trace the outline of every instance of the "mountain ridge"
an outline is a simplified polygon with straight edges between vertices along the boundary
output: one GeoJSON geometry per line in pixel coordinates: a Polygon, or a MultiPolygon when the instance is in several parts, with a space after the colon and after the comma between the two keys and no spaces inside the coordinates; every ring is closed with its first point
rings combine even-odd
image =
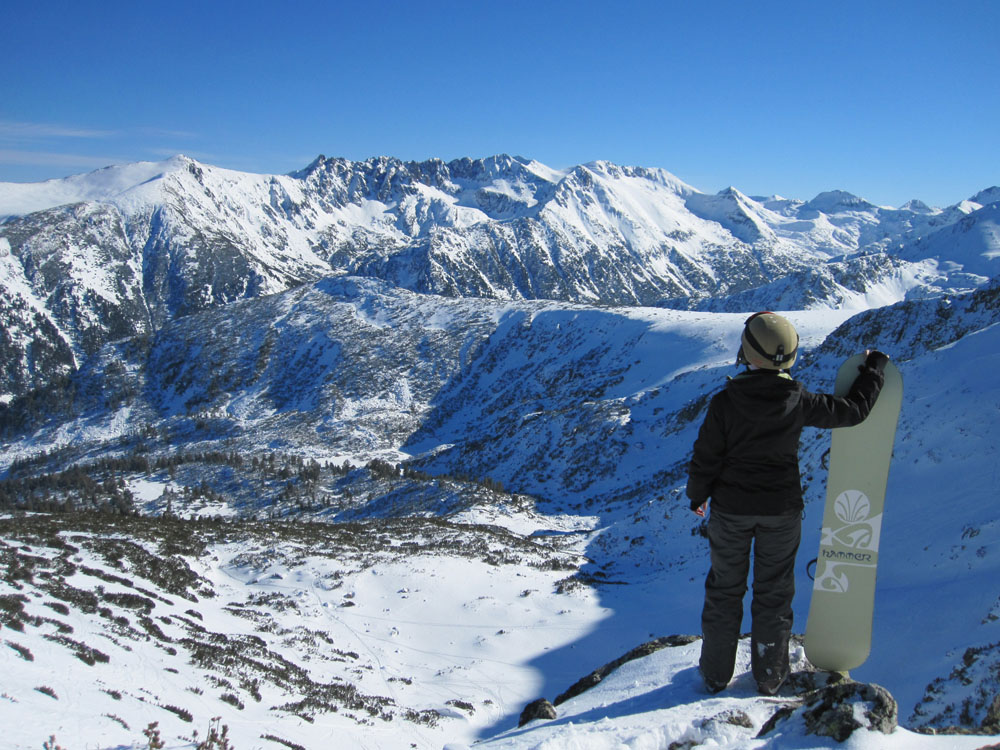
{"type": "MultiPolygon", "coordinates": [[[[7,292],[0,314],[5,366],[0,392],[6,400],[66,373],[105,342],[129,335],[149,335],[175,317],[247,298],[276,293],[331,275],[373,276],[418,292],[450,296],[694,307],[709,299],[714,309],[740,310],[785,278],[809,285],[793,302],[812,307],[836,306],[864,296],[871,284],[896,289],[893,300],[973,289],[994,273],[996,234],[990,209],[970,200],[944,210],[883,209],[843,192],[824,193],[808,203],[784,199],[759,202],[731,187],[713,196],[701,193],[663,169],[620,166],[601,161],[557,171],[523,158],[500,155],[488,159],[409,162],[383,156],[360,162],[322,156],[292,175],[255,175],[212,167],[180,155],[159,163],[140,163],[33,185],[0,184],[0,215],[33,200],[40,211],[8,216],[0,226],[0,283],[7,292]],[[874,254],[883,260],[866,264],[867,278],[841,272],[835,264],[874,254]],[[955,225],[967,228],[961,257],[948,258],[947,238],[955,225]]],[[[988,188],[973,198],[997,197],[988,188]]]]}

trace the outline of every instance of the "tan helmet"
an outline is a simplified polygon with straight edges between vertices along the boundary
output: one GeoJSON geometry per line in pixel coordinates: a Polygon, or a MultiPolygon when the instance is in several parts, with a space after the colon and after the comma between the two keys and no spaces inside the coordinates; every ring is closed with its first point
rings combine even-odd
{"type": "Polygon", "coordinates": [[[764,311],[752,315],[745,323],[737,360],[738,364],[747,364],[770,370],[783,370],[791,368],[796,359],[799,337],[792,324],[785,318],[772,312],[764,311]]]}

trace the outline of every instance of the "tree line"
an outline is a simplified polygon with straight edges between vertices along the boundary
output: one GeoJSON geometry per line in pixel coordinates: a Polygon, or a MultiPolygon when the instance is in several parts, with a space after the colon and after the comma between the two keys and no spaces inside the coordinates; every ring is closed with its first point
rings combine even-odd
{"type": "MultiPolygon", "coordinates": [[[[181,467],[191,465],[228,467],[240,473],[256,475],[261,482],[278,482],[282,485],[267,502],[262,495],[257,498],[272,505],[294,504],[305,510],[328,505],[331,498],[321,489],[324,477],[345,477],[353,471],[364,471],[373,480],[393,483],[398,480],[421,482],[449,480],[467,484],[476,484],[498,493],[506,492],[502,483],[487,477],[474,478],[463,474],[432,475],[405,465],[393,464],[376,457],[360,469],[349,462],[320,464],[317,460],[277,452],[247,457],[233,451],[189,451],[155,457],[140,453],[118,456],[106,456],[84,464],[76,464],[61,470],[44,472],[43,468],[59,460],[56,455],[42,455],[13,461],[5,477],[0,482],[0,509],[58,513],[80,510],[89,510],[130,515],[138,513],[134,497],[127,484],[129,478],[166,474],[173,480],[181,467]]],[[[199,498],[225,504],[229,499],[203,478],[196,485],[164,490],[168,514],[173,512],[176,505],[199,498]]]]}

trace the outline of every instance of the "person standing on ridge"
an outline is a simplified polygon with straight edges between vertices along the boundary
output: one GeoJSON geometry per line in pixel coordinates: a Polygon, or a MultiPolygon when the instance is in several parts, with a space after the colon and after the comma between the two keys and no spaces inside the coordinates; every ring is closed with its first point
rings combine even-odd
{"type": "Polygon", "coordinates": [[[699,667],[707,690],[714,694],[726,688],[733,674],[753,546],[753,582],[751,648],[752,673],[762,694],[774,695],[789,676],[789,640],[793,621],[794,567],[800,539],[803,502],[798,462],[799,440],[803,427],[834,428],[854,426],[866,419],[881,390],[888,355],[870,350],[848,394],[843,397],[811,393],[787,373],[797,358],[799,338],[792,324],[786,318],[768,311],[752,315],[744,325],[736,364],[747,367],[712,398],[694,445],[687,486],[691,510],[703,518],[710,498],[711,511],[707,526],[712,565],[706,579],[702,622],[703,640],[699,667]]]}

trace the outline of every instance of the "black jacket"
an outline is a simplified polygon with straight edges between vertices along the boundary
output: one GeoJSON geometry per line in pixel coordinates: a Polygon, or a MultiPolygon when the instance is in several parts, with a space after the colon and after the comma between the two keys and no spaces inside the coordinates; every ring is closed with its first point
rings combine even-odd
{"type": "Polygon", "coordinates": [[[811,393],[785,373],[765,370],[748,371],[728,381],[726,387],[712,398],[694,446],[687,487],[692,509],[696,509],[711,497],[714,509],[733,514],[776,515],[801,511],[803,504],[798,462],[799,439],[803,427],[836,428],[856,425],[867,417],[879,394],[884,378],[879,368],[864,365],[846,397],[811,393]]]}

